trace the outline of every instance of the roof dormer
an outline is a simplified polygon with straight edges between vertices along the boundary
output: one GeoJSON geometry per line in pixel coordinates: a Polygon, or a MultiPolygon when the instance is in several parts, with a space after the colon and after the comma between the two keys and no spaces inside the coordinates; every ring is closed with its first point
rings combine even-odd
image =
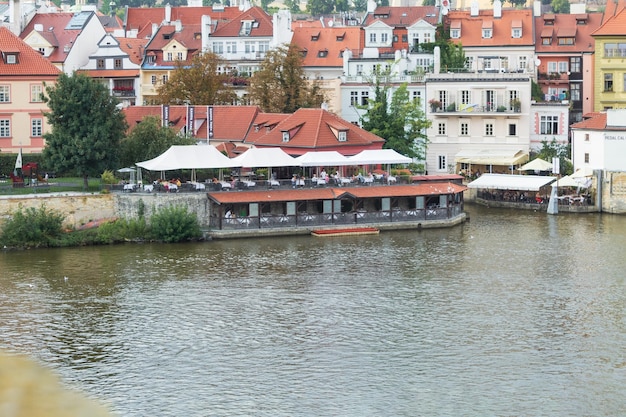
{"type": "Polygon", "coordinates": [[[576,19],[577,25],[586,25],[588,20],[588,14],[586,13],[582,14],[580,14],[576,15],[576,19]]]}
{"type": "Polygon", "coordinates": [[[318,41],[320,36],[320,32],[318,30],[318,32],[311,34],[311,41],[318,41]]]}
{"type": "Polygon", "coordinates": [[[511,37],[517,39],[522,38],[522,21],[520,20],[513,20],[512,23],[511,33],[511,37]]]}
{"type": "Polygon", "coordinates": [[[19,62],[18,58],[19,54],[19,51],[2,51],[2,58],[4,63],[8,65],[12,65],[20,63],[19,62]]]}
{"type": "Polygon", "coordinates": [[[460,20],[456,20],[451,22],[450,29],[450,38],[455,39],[460,39],[461,37],[461,22],[460,20]]]}
{"type": "Polygon", "coordinates": [[[491,20],[484,20],[482,24],[482,38],[485,39],[489,39],[493,37],[493,21],[491,20]]]}
{"type": "Polygon", "coordinates": [[[555,21],[555,15],[552,13],[548,13],[544,15],[544,25],[546,25],[553,26],[555,21]]]}

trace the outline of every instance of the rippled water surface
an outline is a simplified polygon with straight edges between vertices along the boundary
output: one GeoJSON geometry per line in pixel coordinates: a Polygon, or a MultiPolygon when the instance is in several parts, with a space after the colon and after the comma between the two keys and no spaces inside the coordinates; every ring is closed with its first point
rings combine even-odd
{"type": "Polygon", "coordinates": [[[108,404],[118,416],[157,416],[618,416],[626,414],[626,216],[578,215],[503,211],[469,206],[470,222],[455,228],[417,232],[385,232],[375,236],[331,238],[301,237],[223,241],[178,245],[141,245],[0,253],[0,348],[28,354],[57,371],[65,382],[108,404]]]}

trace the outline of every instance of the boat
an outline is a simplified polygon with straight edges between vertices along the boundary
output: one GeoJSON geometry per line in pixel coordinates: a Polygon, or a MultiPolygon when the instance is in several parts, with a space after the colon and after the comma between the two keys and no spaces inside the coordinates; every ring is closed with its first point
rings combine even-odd
{"type": "Polygon", "coordinates": [[[352,228],[330,229],[325,229],[315,230],[311,231],[311,235],[321,237],[349,236],[360,235],[366,235],[379,234],[379,229],[371,227],[365,227],[361,228],[352,228]]]}

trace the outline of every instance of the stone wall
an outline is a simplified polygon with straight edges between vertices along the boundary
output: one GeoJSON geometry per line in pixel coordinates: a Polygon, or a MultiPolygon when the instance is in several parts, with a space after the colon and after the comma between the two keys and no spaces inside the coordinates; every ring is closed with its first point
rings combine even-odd
{"type": "Polygon", "coordinates": [[[152,214],[164,207],[173,206],[185,206],[189,212],[196,214],[201,227],[209,226],[210,206],[206,193],[124,193],[122,194],[113,194],[115,199],[115,215],[124,218],[137,218],[142,209],[145,217],[149,220],[152,214]]]}
{"type": "Polygon", "coordinates": [[[36,194],[13,196],[4,196],[0,198],[0,221],[7,218],[21,207],[24,209],[32,207],[39,208],[44,204],[46,208],[65,214],[65,225],[76,227],[93,220],[113,217],[117,215],[115,211],[114,194],[101,194],[69,193],[36,194]]]}
{"type": "Polygon", "coordinates": [[[626,213],[626,172],[605,172],[600,180],[600,184],[602,191],[602,211],[605,212],[617,214],[622,214],[626,213]]]}

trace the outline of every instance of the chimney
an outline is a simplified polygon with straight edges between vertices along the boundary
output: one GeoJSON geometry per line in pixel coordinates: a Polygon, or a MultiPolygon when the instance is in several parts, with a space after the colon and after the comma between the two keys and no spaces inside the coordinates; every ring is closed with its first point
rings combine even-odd
{"type": "Polygon", "coordinates": [[[540,17],[542,14],[542,4],[540,0],[535,0],[533,3],[533,13],[534,17],[540,17]]]}
{"type": "Polygon", "coordinates": [[[475,17],[477,17],[479,14],[479,5],[478,0],[473,0],[470,7],[470,16],[475,17]]]}
{"type": "Polygon", "coordinates": [[[502,4],[500,0],[494,0],[493,5],[493,14],[494,18],[498,19],[502,17],[502,4]]]}
{"type": "Polygon", "coordinates": [[[165,17],[164,21],[168,24],[171,20],[171,6],[168,2],[165,6],[165,17]]]}

